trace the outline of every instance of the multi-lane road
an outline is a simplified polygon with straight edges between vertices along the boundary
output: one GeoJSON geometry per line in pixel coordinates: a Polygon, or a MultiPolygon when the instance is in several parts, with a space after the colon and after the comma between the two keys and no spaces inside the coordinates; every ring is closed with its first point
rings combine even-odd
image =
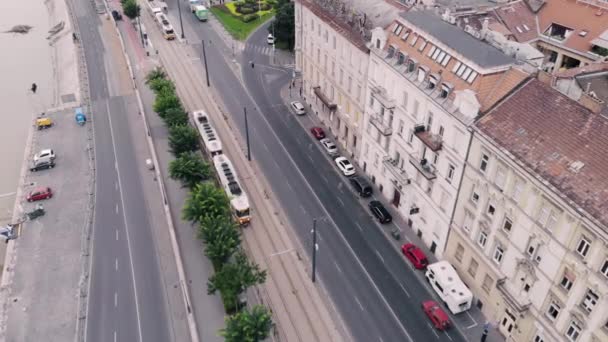
{"type": "Polygon", "coordinates": [[[206,51],[211,83],[222,96],[223,102],[244,136],[243,106],[248,108],[249,130],[253,157],[261,167],[296,231],[303,246],[310,251],[312,219],[319,218],[318,275],[354,337],[361,341],[465,341],[458,329],[439,333],[432,328],[420,308],[420,301],[432,295],[392,246],[362,203],[350,190],[344,178],[338,175],[330,159],[326,157],[290,110],[285,106],[279,94],[279,89],[291,80],[291,70],[269,65],[269,57],[264,46],[267,33],[263,28],[248,40],[254,45],[259,42],[259,49],[251,45],[241,53],[244,87],[231,70],[230,59],[225,53],[230,50],[208,24],[199,22],[187,13],[183,17],[187,40],[198,41],[204,38],[208,45],[206,51]],[[255,60],[255,69],[247,63],[255,60]]]}
{"type": "Polygon", "coordinates": [[[86,342],[103,341],[170,341],[169,322],[166,312],[163,287],[158,261],[141,179],[140,168],[136,163],[140,158],[136,158],[127,116],[136,111],[133,91],[127,91],[130,78],[126,78],[127,85],[125,89],[124,62],[121,54],[116,52],[116,40],[107,39],[113,31],[111,21],[104,22],[97,13],[91,1],[71,0],[80,30],[80,44],[83,44],[89,80],[91,111],[94,121],[96,182],[92,259],[86,321],[86,342]]]}

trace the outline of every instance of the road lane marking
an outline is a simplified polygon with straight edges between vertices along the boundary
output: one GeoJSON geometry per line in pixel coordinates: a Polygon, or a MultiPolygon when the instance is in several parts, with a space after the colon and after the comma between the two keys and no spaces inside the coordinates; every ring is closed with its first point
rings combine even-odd
{"type": "Polygon", "coordinates": [[[445,331],[443,332],[447,335],[448,339],[450,339],[452,342],[453,340],[449,334],[445,331]]]}
{"type": "Polygon", "coordinates": [[[118,271],[118,260],[116,257],[115,262],[115,270],[118,271]]]}
{"type": "Polygon", "coordinates": [[[379,258],[384,265],[384,260],[382,256],[381,255],[378,250],[375,250],[376,253],[379,258]]]}
{"type": "Polygon", "coordinates": [[[360,223],[356,222],[355,223],[358,229],[359,229],[362,233],[363,229],[359,224],[360,223]]]}
{"type": "Polygon", "coordinates": [[[471,315],[468,311],[465,311],[470,318],[473,322],[474,323],[466,328],[469,329],[474,327],[478,325],[478,323],[476,321],[471,315]]]}
{"type": "Polygon", "coordinates": [[[115,329],[114,334],[114,342],[117,342],[117,333],[115,329]]]}
{"type": "Polygon", "coordinates": [[[436,337],[439,338],[439,336],[433,327],[428,323],[427,324],[427,325],[436,337]]]}
{"type": "Polygon", "coordinates": [[[294,191],[289,181],[286,181],[286,183],[291,192],[293,192],[294,191]]]}
{"type": "Polygon", "coordinates": [[[335,266],[338,270],[341,274],[342,272],[342,271],[340,267],[335,260],[333,261],[335,266]]]}
{"type": "Polygon", "coordinates": [[[345,207],[344,202],[338,197],[337,199],[341,206],[344,207],[345,207]]]}
{"type": "Polygon", "coordinates": [[[303,205],[300,204],[300,207],[303,213],[306,214],[307,212],[303,205]]]}
{"type": "Polygon", "coordinates": [[[314,162],[313,158],[309,155],[307,153],[307,156],[310,160],[313,164],[314,162]]]}
{"type": "Polygon", "coordinates": [[[115,236],[117,242],[119,238],[119,233],[117,228],[115,231],[115,236]]]}
{"type": "Polygon", "coordinates": [[[119,213],[118,204],[116,204],[115,209],[116,214],[118,214],[119,213]]]}
{"type": "Polygon", "coordinates": [[[378,336],[378,337],[380,341],[380,342],[384,342],[384,341],[381,336],[378,336]]]}
{"type": "Polygon", "coordinates": [[[361,311],[365,311],[364,308],[359,300],[357,296],[354,297],[354,298],[361,310],[361,311]]]}
{"type": "Polygon", "coordinates": [[[118,182],[115,181],[115,190],[118,190],[119,189],[118,182]]]}
{"type": "MultiPolygon", "coordinates": [[[[118,162],[115,163],[119,188],[120,200],[122,207],[122,215],[125,228],[128,252],[133,283],[133,289],[136,311],[138,330],[138,341],[142,342],[142,332],[141,319],[137,289],[137,283],[135,275],[132,252],[132,248],[130,243],[129,230],[125,214],[126,212],[124,206],[125,201],[121,182],[120,171],[118,167],[118,162]]],[[[116,143],[113,131],[109,101],[106,98],[106,104],[112,144],[115,159],[117,162],[117,155],[116,143]]],[[[118,237],[118,230],[117,232],[117,239],[118,237]]]]}
{"type": "Polygon", "coordinates": [[[403,291],[404,291],[408,298],[410,297],[410,295],[403,285],[401,284],[399,284],[403,291]]]}
{"type": "Polygon", "coordinates": [[[321,174],[322,179],[326,182],[324,183],[328,183],[328,181],[326,177],[322,175],[321,174]]]}
{"type": "Polygon", "coordinates": [[[118,307],[118,295],[116,291],[114,294],[114,303],[115,307],[118,307]]]}

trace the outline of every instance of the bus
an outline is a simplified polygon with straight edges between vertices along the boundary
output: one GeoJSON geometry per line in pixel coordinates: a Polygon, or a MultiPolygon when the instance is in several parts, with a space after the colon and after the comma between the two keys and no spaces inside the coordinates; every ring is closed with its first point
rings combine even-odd
{"type": "Polygon", "coordinates": [[[202,5],[198,5],[194,7],[194,12],[196,17],[201,21],[203,21],[203,22],[208,20],[208,11],[206,7],[202,5]]]}
{"type": "Polygon", "coordinates": [[[157,23],[158,23],[164,38],[167,40],[172,40],[176,38],[176,36],[173,28],[169,21],[164,13],[157,13],[155,14],[157,23]]]}
{"type": "Polygon", "coordinates": [[[237,221],[241,225],[246,225],[251,221],[249,201],[246,194],[241,187],[235,170],[230,160],[224,154],[220,154],[213,157],[213,163],[216,170],[216,173],[220,180],[220,182],[226,193],[230,201],[231,210],[237,221]]]}
{"type": "Polygon", "coordinates": [[[435,291],[453,314],[457,314],[470,309],[473,297],[472,293],[468,288],[461,280],[456,271],[451,264],[446,261],[440,261],[435,263],[428,265],[426,270],[425,277],[435,291]]]}
{"type": "Polygon", "coordinates": [[[198,111],[194,111],[192,115],[197,129],[203,141],[204,147],[210,158],[212,158],[217,155],[222,154],[222,144],[214,128],[211,123],[208,115],[204,111],[200,110],[198,111]]]}

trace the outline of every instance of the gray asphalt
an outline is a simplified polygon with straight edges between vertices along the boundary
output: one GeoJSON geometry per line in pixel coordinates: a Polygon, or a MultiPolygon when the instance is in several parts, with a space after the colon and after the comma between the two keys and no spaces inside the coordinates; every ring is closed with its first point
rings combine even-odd
{"type": "Polygon", "coordinates": [[[167,317],[154,241],[149,226],[143,191],[132,146],[126,114],[135,110],[133,97],[114,96],[106,83],[113,77],[113,70],[106,70],[105,65],[112,65],[99,32],[100,20],[90,1],[73,1],[80,30],[80,40],[85,49],[92,105],[94,120],[96,168],[96,204],[93,231],[93,256],[87,317],[86,341],[169,341],[167,317]]]}

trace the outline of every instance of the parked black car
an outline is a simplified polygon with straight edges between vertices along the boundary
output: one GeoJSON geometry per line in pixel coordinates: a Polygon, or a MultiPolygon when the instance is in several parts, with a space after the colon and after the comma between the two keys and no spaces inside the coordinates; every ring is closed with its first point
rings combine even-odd
{"type": "Polygon", "coordinates": [[[389,223],[392,221],[392,217],[388,211],[386,209],[381,202],[377,201],[371,201],[369,204],[369,208],[372,213],[379,221],[381,223],[386,224],[384,223],[389,223]]]}
{"type": "Polygon", "coordinates": [[[349,180],[352,186],[357,194],[362,197],[367,197],[371,196],[373,191],[371,185],[364,178],[357,176],[353,177],[352,176],[349,180]]]}
{"type": "Polygon", "coordinates": [[[111,13],[115,21],[117,21],[122,20],[122,16],[117,10],[113,10],[111,13]]]}
{"type": "Polygon", "coordinates": [[[37,171],[45,169],[50,169],[54,167],[55,165],[54,161],[48,159],[46,160],[39,160],[38,162],[34,162],[31,164],[30,171],[34,172],[37,171]]]}

